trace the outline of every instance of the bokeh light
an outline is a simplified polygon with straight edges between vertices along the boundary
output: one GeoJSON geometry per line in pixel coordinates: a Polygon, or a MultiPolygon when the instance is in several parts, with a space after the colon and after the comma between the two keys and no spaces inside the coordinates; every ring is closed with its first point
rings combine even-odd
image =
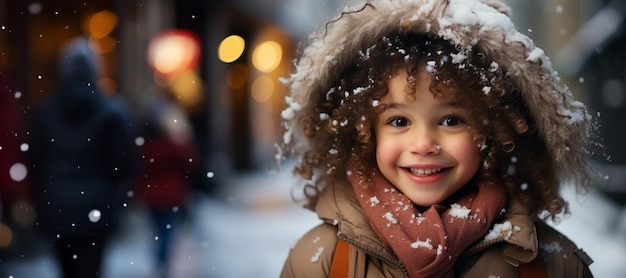
{"type": "Polygon", "coordinates": [[[245,40],[241,36],[235,35],[230,35],[223,40],[220,44],[218,50],[218,57],[222,62],[227,63],[231,63],[239,59],[243,53],[245,49],[245,40]]]}
{"type": "Polygon", "coordinates": [[[98,39],[101,39],[109,35],[116,26],[118,22],[118,18],[116,14],[108,10],[104,10],[91,15],[90,17],[86,22],[86,28],[91,36],[98,39]]]}
{"type": "Polygon", "coordinates": [[[191,70],[187,70],[176,75],[169,79],[167,84],[174,95],[180,104],[187,108],[192,108],[197,106],[201,104],[204,98],[202,91],[203,85],[200,77],[195,71],[191,70]]]}
{"type": "Polygon", "coordinates": [[[102,38],[89,37],[89,45],[92,50],[96,53],[103,54],[111,52],[117,46],[117,42],[114,38],[109,36],[106,36],[102,38]]]}
{"type": "Polygon", "coordinates": [[[157,73],[164,75],[170,75],[182,72],[188,69],[194,68],[198,62],[200,54],[200,48],[199,39],[190,31],[180,30],[169,30],[161,33],[152,39],[148,46],[147,57],[149,63],[157,73]]]}
{"type": "Polygon", "coordinates": [[[13,233],[10,227],[2,223],[0,223],[0,247],[6,247],[10,245],[13,241],[13,233]]]}
{"type": "Polygon", "coordinates": [[[267,76],[261,76],[254,80],[251,86],[251,94],[253,99],[258,102],[261,103],[267,102],[272,96],[274,92],[274,87],[275,87],[273,79],[267,76]]]}
{"type": "Polygon", "coordinates": [[[282,49],[281,45],[274,41],[265,41],[257,46],[254,51],[252,55],[252,62],[255,68],[260,71],[264,73],[268,73],[273,71],[279,66],[282,59],[282,49]]]}

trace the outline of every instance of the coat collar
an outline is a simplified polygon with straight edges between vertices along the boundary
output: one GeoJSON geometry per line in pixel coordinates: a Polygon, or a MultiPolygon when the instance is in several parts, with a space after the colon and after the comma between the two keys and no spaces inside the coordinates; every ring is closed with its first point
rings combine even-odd
{"type": "Polygon", "coordinates": [[[536,258],[539,251],[536,226],[529,215],[528,209],[514,200],[509,206],[506,214],[504,218],[493,226],[489,233],[482,239],[466,250],[464,256],[473,255],[497,243],[506,243],[503,247],[503,254],[507,262],[513,266],[517,266],[521,263],[527,263],[536,258]]]}
{"type": "Polygon", "coordinates": [[[394,254],[392,250],[383,244],[370,226],[368,221],[362,210],[353,190],[350,184],[347,180],[342,180],[329,186],[322,192],[316,205],[315,210],[320,218],[326,222],[338,226],[338,237],[371,254],[390,263],[400,266],[402,265],[394,254]]]}
{"type": "MultiPolygon", "coordinates": [[[[338,226],[338,237],[356,246],[372,255],[396,265],[401,266],[401,264],[392,251],[382,243],[372,229],[357,200],[355,194],[352,190],[348,181],[340,181],[327,187],[320,195],[315,210],[322,221],[338,226]]],[[[474,255],[498,243],[503,243],[503,254],[507,262],[514,266],[532,261],[537,255],[539,251],[536,227],[524,206],[516,202],[512,202],[509,206],[504,218],[493,226],[489,233],[483,238],[468,248],[462,257],[474,255]]]]}

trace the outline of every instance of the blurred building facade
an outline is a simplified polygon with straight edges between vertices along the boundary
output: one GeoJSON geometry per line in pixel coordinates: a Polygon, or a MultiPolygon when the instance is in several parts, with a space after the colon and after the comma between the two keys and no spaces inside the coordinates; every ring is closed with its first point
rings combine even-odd
{"type": "MultiPolygon", "coordinates": [[[[335,16],[348,2],[328,0],[317,1],[301,0],[259,0],[205,1],[201,0],[105,1],[52,0],[20,1],[0,0],[0,63],[23,96],[25,117],[50,93],[56,81],[55,70],[56,53],[64,41],[77,35],[89,35],[100,50],[106,62],[106,69],[100,83],[109,93],[123,95],[136,109],[140,108],[142,92],[154,86],[167,87],[176,91],[179,100],[189,114],[207,170],[216,173],[216,177],[232,172],[257,169],[274,163],[274,143],[281,140],[280,112],[283,105],[284,89],[278,79],[289,74],[298,45],[309,32],[323,27],[323,23],[335,16]],[[188,31],[200,48],[179,49],[186,44],[178,40],[169,40],[177,43],[163,45],[165,56],[148,54],[151,44],[156,36],[174,34],[175,30],[188,31]],[[225,46],[226,38],[236,34],[244,44],[237,55],[237,45],[225,46]],[[172,66],[167,71],[156,65],[155,56],[172,66]],[[220,57],[223,50],[231,59],[220,57]]],[[[507,0],[513,10],[513,19],[521,30],[529,35],[552,57],[566,57],[556,55],[564,49],[582,25],[606,4],[607,0],[537,0],[519,1],[507,0]]],[[[578,79],[579,72],[567,72],[567,78],[578,79]]],[[[554,59],[556,69],[567,63],[563,60],[554,59]]]]}
{"type": "Polygon", "coordinates": [[[105,61],[105,68],[99,83],[109,94],[124,96],[135,109],[141,109],[142,93],[154,86],[172,89],[188,114],[209,171],[222,174],[234,171],[255,169],[273,162],[274,143],[280,136],[279,116],[284,93],[277,79],[288,74],[296,44],[302,33],[310,31],[312,17],[318,17],[307,6],[321,7],[325,2],[261,1],[196,1],[192,0],[174,1],[90,1],[64,0],[16,1],[0,0],[0,65],[22,95],[24,115],[26,119],[52,91],[57,80],[55,71],[58,51],[64,42],[78,35],[87,35],[98,48],[105,61]],[[188,49],[184,42],[172,40],[163,43],[160,51],[167,53],[156,58],[147,53],[155,37],[185,32],[198,42],[199,49],[188,49]],[[229,61],[220,61],[217,54],[221,41],[232,34],[242,38],[245,44],[236,58],[229,61]],[[260,69],[253,62],[253,55],[264,44],[265,53],[255,54],[274,64],[260,69]],[[160,64],[167,63],[176,69],[168,71],[156,66],[152,58],[161,59],[160,64]]]}
{"type": "Polygon", "coordinates": [[[626,47],[626,2],[619,0],[604,1],[581,27],[573,37],[567,47],[560,52],[562,59],[567,62],[567,69],[581,78],[580,87],[586,94],[587,103],[598,120],[600,133],[604,150],[594,155],[593,160],[599,173],[598,189],[605,194],[608,198],[621,207],[626,206],[626,148],[624,144],[626,140],[626,125],[624,121],[626,117],[626,55],[624,51],[626,47]]]}

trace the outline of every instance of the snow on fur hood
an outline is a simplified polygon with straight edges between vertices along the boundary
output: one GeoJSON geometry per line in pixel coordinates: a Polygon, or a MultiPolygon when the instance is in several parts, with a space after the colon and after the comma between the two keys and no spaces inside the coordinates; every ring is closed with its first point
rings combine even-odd
{"type": "Polygon", "coordinates": [[[359,50],[371,45],[376,39],[393,32],[434,34],[452,42],[461,48],[477,48],[507,70],[522,92],[523,98],[533,117],[553,157],[561,181],[579,182],[586,176],[576,171],[586,164],[585,152],[595,128],[584,104],[575,100],[570,91],[562,82],[552,67],[550,60],[541,48],[536,47],[531,39],[518,31],[508,16],[509,7],[496,0],[371,0],[369,5],[361,4],[346,10],[340,18],[327,24],[325,29],[311,35],[296,64],[295,72],[284,81],[289,87],[289,94],[286,98],[287,107],[282,114],[285,126],[284,142],[296,154],[305,153],[309,147],[308,140],[302,133],[301,121],[306,107],[312,104],[313,95],[326,92],[343,70],[355,61],[359,50]]]}

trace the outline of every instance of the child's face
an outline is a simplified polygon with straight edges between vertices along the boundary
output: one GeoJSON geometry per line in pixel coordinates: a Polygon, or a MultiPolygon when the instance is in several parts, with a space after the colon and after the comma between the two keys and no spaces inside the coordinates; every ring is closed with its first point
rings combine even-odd
{"type": "Polygon", "coordinates": [[[419,206],[430,206],[441,202],[464,186],[478,171],[481,158],[478,148],[472,138],[468,122],[469,112],[451,101],[435,99],[429,89],[431,78],[425,71],[421,71],[417,78],[415,97],[407,99],[405,90],[407,74],[405,70],[401,70],[389,81],[389,93],[381,100],[389,107],[377,118],[376,129],[377,146],[376,158],[380,170],[387,180],[419,206]]]}

